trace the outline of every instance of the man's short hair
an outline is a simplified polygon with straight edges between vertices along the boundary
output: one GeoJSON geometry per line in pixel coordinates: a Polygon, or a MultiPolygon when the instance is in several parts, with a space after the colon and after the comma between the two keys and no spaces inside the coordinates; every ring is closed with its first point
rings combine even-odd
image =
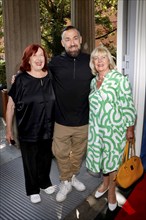
{"type": "Polygon", "coordinates": [[[65,29],[64,27],[61,33],[61,38],[62,36],[65,31],[72,30],[73,29],[78,31],[78,32],[80,36],[80,31],[75,27],[71,25],[68,26],[65,27],[65,29]]]}

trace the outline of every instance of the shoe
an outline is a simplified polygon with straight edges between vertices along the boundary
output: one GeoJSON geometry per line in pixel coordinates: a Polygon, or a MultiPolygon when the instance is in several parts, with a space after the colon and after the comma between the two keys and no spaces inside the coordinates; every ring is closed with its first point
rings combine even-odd
{"type": "Polygon", "coordinates": [[[54,193],[56,189],[57,186],[55,185],[53,186],[48,187],[45,189],[43,189],[44,192],[50,195],[54,193]]]}
{"type": "Polygon", "coordinates": [[[32,194],[34,195],[30,195],[30,201],[33,203],[37,203],[41,202],[41,198],[39,194],[32,194]]]}
{"type": "Polygon", "coordinates": [[[123,195],[118,191],[116,191],[116,199],[118,203],[119,208],[120,207],[124,207],[122,206],[126,203],[127,199],[123,196],[125,195],[123,195]]]}
{"type": "Polygon", "coordinates": [[[106,193],[107,190],[108,192],[108,187],[105,191],[101,192],[98,191],[98,189],[95,193],[95,198],[99,198],[106,193]]]}
{"type": "Polygon", "coordinates": [[[122,208],[117,205],[115,209],[112,211],[109,209],[109,206],[106,212],[106,214],[104,220],[114,220],[121,209],[122,208]]]}
{"type": "Polygon", "coordinates": [[[76,190],[80,191],[84,191],[86,189],[85,185],[76,178],[75,175],[73,175],[71,181],[72,186],[75,187],[76,190]]]}
{"type": "Polygon", "coordinates": [[[117,205],[117,202],[113,204],[112,203],[108,203],[108,207],[110,211],[114,211],[117,207],[118,203],[117,205]]]}
{"type": "Polygon", "coordinates": [[[72,188],[71,182],[67,181],[62,181],[60,185],[60,187],[59,191],[56,196],[56,200],[57,202],[61,202],[65,200],[67,196],[68,193],[71,192],[72,188]]]}

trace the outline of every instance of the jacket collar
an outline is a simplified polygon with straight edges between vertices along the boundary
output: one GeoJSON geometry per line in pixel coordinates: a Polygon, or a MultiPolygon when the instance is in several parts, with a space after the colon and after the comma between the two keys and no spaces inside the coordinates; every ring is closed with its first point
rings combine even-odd
{"type": "Polygon", "coordinates": [[[80,59],[82,53],[81,50],[77,57],[73,57],[66,53],[66,51],[65,51],[63,52],[62,52],[61,56],[66,57],[69,59],[73,60],[74,59],[80,59]]]}

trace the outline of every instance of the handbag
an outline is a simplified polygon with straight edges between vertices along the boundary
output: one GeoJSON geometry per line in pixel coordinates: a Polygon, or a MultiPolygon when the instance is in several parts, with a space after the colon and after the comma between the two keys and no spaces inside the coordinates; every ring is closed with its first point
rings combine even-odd
{"type": "Polygon", "coordinates": [[[119,186],[126,189],[127,188],[129,187],[139,179],[143,174],[144,170],[141,160],[141,158],[135,155],[135,142],[134,140],[131,142],[127,141],[126,144],[123,155],[122,162],[122,163],[119,168],[117,172],[117,174],[115,180],[118,186],[119,186]]]}

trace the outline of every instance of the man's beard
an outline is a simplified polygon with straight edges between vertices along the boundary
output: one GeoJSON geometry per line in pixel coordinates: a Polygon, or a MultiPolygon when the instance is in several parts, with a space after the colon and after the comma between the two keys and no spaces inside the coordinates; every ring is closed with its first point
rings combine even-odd
{"type": "Polygon", "coordinates": [[[73,57],[77,57],[78,56],[80,52],[80,48],[75,49],[77,50],[71,51],[69,50],[65,52],[70,56],[73,57]]]}

